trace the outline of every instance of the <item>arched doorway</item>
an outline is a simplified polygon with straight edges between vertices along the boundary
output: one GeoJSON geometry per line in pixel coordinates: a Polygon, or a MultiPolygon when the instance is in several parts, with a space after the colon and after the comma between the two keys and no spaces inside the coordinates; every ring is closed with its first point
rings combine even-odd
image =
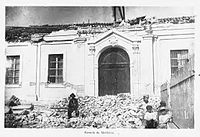
{"type": "Polygon", "coordinates": [[[98,77],[99,91],[99,96],[110,95],[115,95],[119,93],[129,93],[130,91],[130,62],[128,54],[123,49],[119,48],[110,48],[108,49],[107,49],[102,53],[101,54],[98,61],[98,73],[99,79],[98,77]]]}

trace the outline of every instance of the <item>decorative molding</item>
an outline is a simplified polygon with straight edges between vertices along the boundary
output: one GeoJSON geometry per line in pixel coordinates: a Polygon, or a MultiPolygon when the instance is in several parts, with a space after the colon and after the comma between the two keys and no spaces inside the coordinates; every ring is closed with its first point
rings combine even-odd
{"type": "Polygon", "coordinates": [[[29,86],[35,86],[36,84],[36,82],[29,82],[29,86]]]}
{"type": "Polygon", "coordinates": [[[74,39],[74,44],[76,44],[78,48],[80,48],[82,44],[83,45],[87,40],[87,39],[83,37],[79,37],[74,39]]]}
{"type": "Polygon", "coordinates": [[[139,54],[139,48],[141,44],[141,41],[135,41],[134,43],[133,41],[132,48],[134,54],[139,54]]]}
{"type": "Polygon", "coordinates": [[[55,42],[48,42],[40,44],[42,45],[47,45],[48,46],[55,45],[59,46],[57,45],[65,45],[74,44],[71,42],[57,42],[53,41],[55,42]]]}
{"type": "Polygon", "coordinates": [[[15,45],[11,44],[13,45],[9,45],[6,47],[21,47],[28,46],[28,44],[13,44],[15,45]]]}
{"type": "Polygon", "coordinates": [[[134,51],[138,51],[139,50],[139,46],[134,46],[132,48],[134,51]]]}
{"type": "Polygon", "coordinates": [[[144,29],[147,34],[150,35],[153,33],[152,26],[151,25],[148,25],[144,26],[144,29]]]}
{"type": "Polygon", "coordinates": [[[45,88],[64,88],[66,87],[62,84],[64,83],[57,83],[59,84],[54,83],[42,82],[41,85],[42,83],[45,84],[45,88]]]}
{"type": "Polygon", "coordinates": [[[22,82],[18,83],[20,84],[6,84],[5,87],[8,88],[21,88],[22,86],[22,82]]]}
{"type": "Polygon", "coordinates": [[[96,50],[94,45],[93,45],[89,47],[89,50],[92,55],[96,53],[95,52],[96,50]]]}
{"type": "Polygon", "coordinates": [[[111,45],[113,45],[117,44],[118,40],[117,42],[117,37],[120,37],[130,42],[130,43],[134,41],[131,36],[119,31],[116,29],[111,29],[113,30],[108,30],[110,31],[106,32],[98,38],[94,40],[88,42],[88,45],[92,44],[96,44],[105,39],[106,38],[110,37],[111,35],[111,38],[109,38],[109,43],[110,41],[111,45]]]}
{"type": "Polygon", "coordinates": [[[94,68],[97,69],[98,69],[98,64],[94,64],[94,68]]]}
{"type": "Polygon", "coordinates": [[[110,45],[114,46],[117,45],[118,45],[118,38],[117,40],[116,36],[112,36],[109,40],[110,45]]]}
{"type": "Polygon", "coordinates": [[[74,42],[77,43],[84,43],[87,39],[84,37],[78,37],[74,39],[74,42]]]}
{"type": "Polygon", "coordinates": [[[69,82],[63,82],[63,84],[62,85],[66,87],[69,87],[77,91],[77,92],[80,91],[84,91],[84,85],[75,85],[69,82]]]}

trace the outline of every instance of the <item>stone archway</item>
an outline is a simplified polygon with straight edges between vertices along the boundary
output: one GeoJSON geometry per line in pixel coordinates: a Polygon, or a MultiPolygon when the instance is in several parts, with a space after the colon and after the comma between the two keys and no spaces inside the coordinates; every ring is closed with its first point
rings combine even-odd
{"type": "Polygon", "coordinates": [[[101,54],[98,61],[98,80],[99,90],[98,94],[99,96],[110,95],[115,95],[119,93],[129,93],[130,91],[130,60],[128,55],[127,52],[120,48],[116,47],[112,47],[107,49],[103,52],[101,54]]]}

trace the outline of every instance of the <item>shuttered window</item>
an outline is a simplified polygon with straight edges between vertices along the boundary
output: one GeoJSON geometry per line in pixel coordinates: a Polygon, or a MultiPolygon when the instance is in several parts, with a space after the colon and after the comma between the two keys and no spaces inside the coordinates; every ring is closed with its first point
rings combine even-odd
{"type": "Polygon", "coordinates": [[[48,70],[48,83],[62,83],[63,81],[63,54],[51,54],[49,55],[48,70]]]}

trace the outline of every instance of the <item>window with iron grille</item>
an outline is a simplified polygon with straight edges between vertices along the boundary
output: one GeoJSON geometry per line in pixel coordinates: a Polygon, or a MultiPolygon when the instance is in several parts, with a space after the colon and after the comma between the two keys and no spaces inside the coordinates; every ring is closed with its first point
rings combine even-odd
{"type": "Polygon", "coordinates": [[[48,83],[53,83],[57,84],[58,83],[62,83],[63,81],[63,54],[50,54],[49,56],[48,71],[48,83]]]}
{"type": "Polygon", "coordinates": [[[19,84],[19,80],[20,64],[20,56],[7,56],[7,60],[6,73],[6,84],[19,84]]]}
{"type": "Polygon", "coordinates": [[[183,67],[186,62],[187,62],[188,58],[188,50],[186,49],[182,50],[171,50],[170,53],[171,67],[171,75],[174,75],[177,70],[183,67]]]}

